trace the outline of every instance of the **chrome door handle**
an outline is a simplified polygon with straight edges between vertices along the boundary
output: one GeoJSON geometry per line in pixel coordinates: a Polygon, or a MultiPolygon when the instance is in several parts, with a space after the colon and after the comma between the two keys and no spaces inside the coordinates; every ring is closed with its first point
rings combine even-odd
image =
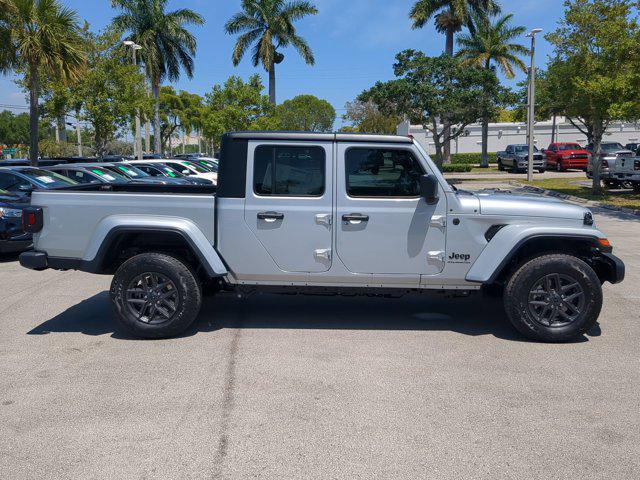
{"type": "Polygon", "coordinates": [[[354,223],[367,222],[369,221],[369,217],[370,216],[357,213],[352,213],[354,214],[346,214],[342,216],[342,220],[345,222],[350,222],[354,223]]]}
{"type": "Polygon", "coordinates": [[[270,212],[261,212],[257,214],[257,218],[260,220],[264,220],[268,222],[274,222],[278,220],[283,220],[284,218],[284,214],[282,213],[268,211],[270,212]]]}

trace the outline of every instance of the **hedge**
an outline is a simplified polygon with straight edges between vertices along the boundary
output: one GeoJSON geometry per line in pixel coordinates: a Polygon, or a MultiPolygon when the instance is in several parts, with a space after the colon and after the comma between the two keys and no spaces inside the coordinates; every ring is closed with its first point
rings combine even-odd
{"type": "MultiPolygon", "coordinates": [[[[459,153],[457,154],[452,154],[451,157],[452,164],[468,164],[473,165],[481,163],[482,153],[459,153]]],[[[494,163],[496,158],[496,152],[488,152],[489,163],[494,163]]]]}
{"type": "Polygon", "coordinates": [[[446,164],[442,166],[442,172],[445,173],[456,173],[469,172],[473,169],[473,165],[469,164],[446,164]]]}

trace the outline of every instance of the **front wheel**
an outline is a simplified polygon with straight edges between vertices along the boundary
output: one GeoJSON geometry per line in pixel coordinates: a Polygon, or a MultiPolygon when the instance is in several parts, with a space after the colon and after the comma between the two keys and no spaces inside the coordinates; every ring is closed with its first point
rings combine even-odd
{"type": "Polygon", "coordinates": [[[640,193],[640,182],[633,182],[632,186],[635,193],[640,193]]]}
{"type": "Polygon", "coordinates": [[[181,334],[193,324],[200,310],[202,298],[201,286],[191,269],[174,257],[157,253],[145,253],[133,257],[123,263],[114,275],[110,293],[122,325],[134,335],[144,338],[168,338],[181,334]]]}
{"type": "Polygon", "coordinates": [[[501,171],[505,171],[505,167],[503,165],[501,160],[499,158],[497,162],[498,168],[498,170],[501,171]]]}
{"type": "Polygon", "coordinates": [[[570,255],[554,254],[538,257],[524,264],[513,274],[505,289],[504,304],[507,315],[516,329],[529,338],[540,341],[551,342],[566,342],[583,335],[596,323],[602,307],[602,293],[601,282],[591,267],[581,260],[570,255]]]}

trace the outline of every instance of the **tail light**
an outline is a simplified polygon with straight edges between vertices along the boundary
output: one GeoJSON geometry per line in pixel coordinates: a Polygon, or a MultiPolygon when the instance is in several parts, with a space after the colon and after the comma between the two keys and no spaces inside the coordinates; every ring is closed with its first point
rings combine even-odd
{"type": "Polygon", "coordinates": [[[41,231],[43,227],[43,212],[42,208],[38,207],[28,207],[23,210],[22,219],[23,231],[31,233],[35,233],[41,231]]]}

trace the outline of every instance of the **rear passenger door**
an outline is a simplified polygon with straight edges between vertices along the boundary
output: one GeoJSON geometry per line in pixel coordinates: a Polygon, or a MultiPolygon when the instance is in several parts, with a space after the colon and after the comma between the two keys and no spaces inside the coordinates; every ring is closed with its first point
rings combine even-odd
{"type": "Polygon", "coordinates": [[[332,261],[333,195],[332,183],[333,175],[333,142],[249,142],[245,207],[245,222],[268,253],[278,268],[285,272],[323,272],[329,270],[332,261]]]}

